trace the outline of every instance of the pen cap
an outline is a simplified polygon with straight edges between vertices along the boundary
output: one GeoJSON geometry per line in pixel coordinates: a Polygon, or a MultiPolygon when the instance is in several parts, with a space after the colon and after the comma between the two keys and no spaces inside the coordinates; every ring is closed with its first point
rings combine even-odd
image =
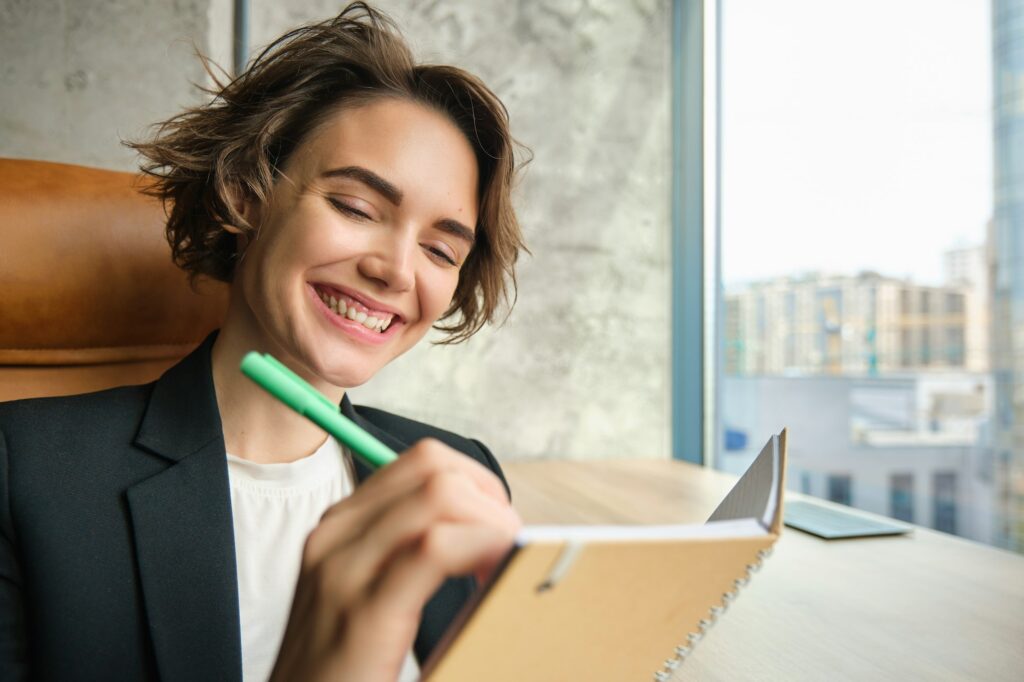
{"type": "Polygon", "coordinates": [[[330,410],[334,412],[339,411],[339,406],[331,401],[307,382],[285,365],[269,354],[263,354],[262,357],[268,364],[273,366],[284,373],[305,390],[307,394],[318,400],[330,410]]]}
{"type": "Polygon", "coordinates": [[[260,354],[254,351],[248,353],[243,359],[240,367],[242,372],[247,376],[294,410],[301,414],[305,413],[310,401],[309,395],[300,385],[289,379],[287,375],[283,374],[260,354]]]}
{"type": "Polygon", "coordinates": [[[339,412],[339,407],[281,363],[269,355],[261,355],[256,352],[250,352],[243,359],[240,368],[243,373],[287,406],[308,419],[347,446],[370,466],[376,469],[393,462],[397,457],[396,453],[339,412]]]}

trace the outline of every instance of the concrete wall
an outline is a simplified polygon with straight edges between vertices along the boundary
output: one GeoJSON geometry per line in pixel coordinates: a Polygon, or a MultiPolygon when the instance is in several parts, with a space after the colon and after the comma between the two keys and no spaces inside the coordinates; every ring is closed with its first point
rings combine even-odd
{"type": "MultiPolygon", "coordinates": [[[[455,63],[479,74],[506,101],[516,137],[535,153],[516,200],[533,256],[521,261],[519,301],[508,322],[452,349],[422,344],[352,395],[356,399],[484,439],[500,457],[668,457],[669,448],[670,278],[669,183],[669,2],[665,0],[509,0],[386,1],[378,5],[394,16],[422,60],[455,63]]],[[[205,79],[191,52],[191,42],[229,66],[230,4],[227,0],[159,1],[0,0],[0,154],[131,169],[133,157],[117,143],[199,97],[188,83],[205,79]]],[[[332,16],[341,3],[316,0],[276,3],[253,0],[251,23],[253,49],[300,23],[332,16]]]]}
{"type": "Polygon", "coordinates": [[[202,66],[193,56],[194,47],[209,51],[212,39],[211,21],[216,13],[213,5],[224,0],[179,0],[173,3],[160,0],[0,0],[0,155],[58,161],[118,169],[134,169],[134,153],[121,145],[119,139],[137,137],[152,123],[200,101],[200,94],[190,83],[206,81],[202,66]]]}

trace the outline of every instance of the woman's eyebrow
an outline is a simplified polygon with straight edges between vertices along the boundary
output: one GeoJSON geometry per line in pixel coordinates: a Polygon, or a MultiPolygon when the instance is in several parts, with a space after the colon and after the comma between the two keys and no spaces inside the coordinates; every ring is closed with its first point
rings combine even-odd
{"type": "MultiPolygon", "coordinates": [[[[391,203],[397,207],[401,204],[403,197],[402,191],[379,175],[364,167],[356,166],[347,166],[326,171],[322,175],[322,177],[341,177],[355,180],[366,185],[383,196],[391,203]]],[[[466,242],[472,247],[475,243],[475,231],[463,224],[453,219],[442,219],[436,224],[438,228],[466,242]]]]}
{"type": "Polygon", "coordinates": [[[438,228],[460,239],[465,241],[472,247],[475,243],[475,232],[471,229],[458,221],[451,219],[441,219],[437,224],[438,228]]]}
{"type": "Polygon", "coordinates": [[[332,169],[323,173],[321,177],[341,177],[353,179],[366,185],[378,193],[395,206],[400,206],[404,194],[394,185],[369,169],[358,166],[347,166],[340,168],[332,169]]]}

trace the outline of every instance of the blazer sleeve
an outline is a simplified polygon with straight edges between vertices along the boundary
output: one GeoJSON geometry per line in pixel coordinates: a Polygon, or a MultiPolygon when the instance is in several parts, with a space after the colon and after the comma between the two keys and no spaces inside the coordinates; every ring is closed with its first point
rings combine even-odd
{"type": "Polygon", "coordinates": [[[4,680],[28,680],[27,632],[23,590],[22,572],[18,555],[11,508],[9,455],[3,431],[0,431],[0,670],[4,671],[4,680]]]}

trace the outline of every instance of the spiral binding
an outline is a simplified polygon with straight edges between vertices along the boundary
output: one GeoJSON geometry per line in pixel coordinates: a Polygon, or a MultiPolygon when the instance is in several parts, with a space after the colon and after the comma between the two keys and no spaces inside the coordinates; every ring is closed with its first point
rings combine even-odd
{"type": "Polygon", "coordinates": [[[688,632],[686,642],[675,647],[674,656],[664,662],[661,669],[654,674],[654,682],[668,682],[677,670],[691,653],[696,645],[737,597],[739,591],[749,583],[753,574],[760,570],[764,561],[772,554],[772,548],[757,551],[757,562],[747,565],[745,576],[734,580],[734,589],[723,594],[721,605],[712,606],[709,610],[709,617],[698,622],[698,632],[688,632]]]}

